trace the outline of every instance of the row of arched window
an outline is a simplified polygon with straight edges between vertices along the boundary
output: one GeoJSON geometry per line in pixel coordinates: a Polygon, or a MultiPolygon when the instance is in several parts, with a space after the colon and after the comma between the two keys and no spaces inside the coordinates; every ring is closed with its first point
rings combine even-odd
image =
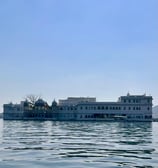
{"type": "MultiPolygon", "coordinates": [[[[76,107],[62,107],[58,108],[61,110],[65,110],[69,111],[78,110],[76,109],[81,110],[129,110],[138,111],[139,110],[140,112],[141,108],[139,105],[139,107],[137,106],[138,107],[133,106],[135,107],[131,106],[126,106],[122,107],[118,106],[78,106],[78,108],[76,107]]],[[[147,110],[150,110],[150,107],[147,107],[147,110]]]]}
{"type": "MultiPolygon", "coordinates": [[[[130,107],[124,106],[125,107],[115,106],[105,106],[107,107],[103,106],[87,106],[83,107],[85,106],[80,106],[79,109],[82,110],[141,110],[141,107],[132,107],[128,106],[130,107]]],[[[149,106],[148,109],[149,111],[149,106]]]]}

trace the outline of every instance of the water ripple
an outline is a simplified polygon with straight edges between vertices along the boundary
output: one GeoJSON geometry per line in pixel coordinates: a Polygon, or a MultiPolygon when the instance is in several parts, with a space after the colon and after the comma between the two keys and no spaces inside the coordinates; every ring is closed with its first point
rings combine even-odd
{"type": "Polygon", "coordinates": [[[29,121],[6,121],[0,120],[0,167],[6,168],[11,167],[29,167],[27,166],[36,167],[76,167],[80,167],[118,167],[139,167],[152,168],[158,166],[158,135],[157,131],[158,127],[158,123],[136,123],[98,122],[73,122],[29,121]]]}

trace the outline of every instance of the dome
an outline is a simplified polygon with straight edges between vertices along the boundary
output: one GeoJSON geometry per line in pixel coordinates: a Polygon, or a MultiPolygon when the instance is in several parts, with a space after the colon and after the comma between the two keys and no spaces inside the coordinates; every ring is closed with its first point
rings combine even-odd
{"type": "Polygon", "coordinates": [[[47,104],[44,100],[40,99],[39,99],[35,102],[35,106],[40,106],[40,107],[48,105],[47,104]]]}
{"type": "Polygon", "coordinates": [[[57,102],[55,100],[52,102],[52,106],[57,106],[57,102]]]}

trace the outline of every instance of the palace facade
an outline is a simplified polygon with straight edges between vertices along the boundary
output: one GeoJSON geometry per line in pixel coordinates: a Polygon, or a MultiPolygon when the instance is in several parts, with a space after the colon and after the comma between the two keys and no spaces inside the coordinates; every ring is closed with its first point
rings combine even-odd
{"type": "Polygon", "coordinates": [[[8,104],[4,104],[4,109],[3,116],[4,120],[43,120],[66,121],[121,121],[152,121],[152,96],[140,95],[130,95],[129,93],[125,96],[118,97],[118,101],[114,102],[97,102],[95,97],[70,97],[66,99],[59,100],[59,104],[54,100],[50,106],[45,100],[39,99],[33,104],[27,100],[23,101],[19,104],[14,104],[10,103],[8,104]]]}

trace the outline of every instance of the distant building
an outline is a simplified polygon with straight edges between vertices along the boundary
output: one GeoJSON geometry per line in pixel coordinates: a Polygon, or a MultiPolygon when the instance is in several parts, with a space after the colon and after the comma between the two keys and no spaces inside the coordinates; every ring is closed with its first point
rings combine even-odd
{"type": "Polygon", "coordinates": [[[17,119],[24,120],[29,120],[27,119],[36,120],[52,120],[67,121],[71,120],[76,121],[83,121],[81,120],[88,121],[152,121],[152,97],[144,95],[130,95],[129,93],[125,96],[120,96],[117,102],[97,102],[95,97],[70,97],[64,100],[59,100],[59,104],[54,100],[50,107],[44,100],[40,99],[36,101],[34,105],[33,105],[27,101],[23,102],[19,104],[4,104],[4,113],[3,118],[7,120],[17,119]]]}
{"type": "Polygon", "coordinates": [[[0,113],[0,118],[3,118],[3,113],[0,113]]]}

